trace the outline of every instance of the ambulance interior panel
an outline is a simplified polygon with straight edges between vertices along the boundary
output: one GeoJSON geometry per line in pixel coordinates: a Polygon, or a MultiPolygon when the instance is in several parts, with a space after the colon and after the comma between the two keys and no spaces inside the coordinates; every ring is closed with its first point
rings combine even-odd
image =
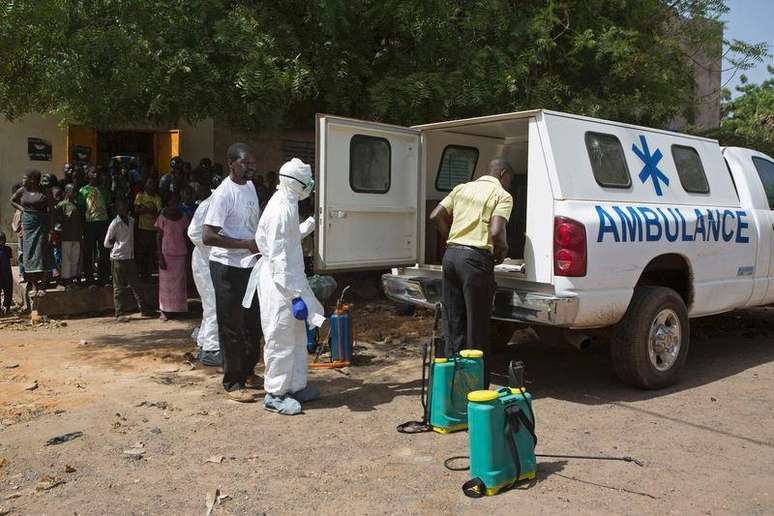
{"type": "Polygon", "coordinates": [[[514,198],[514,206],[508,226],[509,263],[515,266],[523,262],[526,237],[528,145],[528,118],[484,122],[440,129],[429,129],[423,132],[423,143],[425,154],[425,256],[425,265],[440,265],[444,250],[444,244],[429,219],[429,215],[441,200],[457,185],[485,175],[490,161],[499,157],[506,159],[515,172],[510,191],[514,198]],[[478,152],[475,166],[471,167],[472,148],[478,152]],[[474,168],[472,175],[468,177],[470,168],[474,168]]]}

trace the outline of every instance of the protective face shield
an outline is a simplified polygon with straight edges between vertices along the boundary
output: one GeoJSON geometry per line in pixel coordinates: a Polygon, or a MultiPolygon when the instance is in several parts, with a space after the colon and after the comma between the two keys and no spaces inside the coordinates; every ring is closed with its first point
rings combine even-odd
{"type": "Polygon", "coordinates": [[[311,173],[311,167],[297,158],[293,158],[282,166],[279,171],[280,184],[284,185],[299,196],[299,200],[303,200],[309,197],[314,190],[315,182],[311,173]]]}
{"type": "Polygon", "coordinates": [[[307,184],[306,184],[302,193],[302,199],[305,199],[309,197],[314,191],[315,186],[315,182],[313,178],[309,178],[307,184]]]}

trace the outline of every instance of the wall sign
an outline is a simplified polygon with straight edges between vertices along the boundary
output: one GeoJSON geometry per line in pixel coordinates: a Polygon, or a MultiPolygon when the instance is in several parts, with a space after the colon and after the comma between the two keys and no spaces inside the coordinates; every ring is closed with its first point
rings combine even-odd
{"type": "Polygon", "coordinates": [[[34,137],[28,137],[28,151],[29,159],[35,161],[51,161],[52,157],[52,145],[49,141],[34,137]]]}

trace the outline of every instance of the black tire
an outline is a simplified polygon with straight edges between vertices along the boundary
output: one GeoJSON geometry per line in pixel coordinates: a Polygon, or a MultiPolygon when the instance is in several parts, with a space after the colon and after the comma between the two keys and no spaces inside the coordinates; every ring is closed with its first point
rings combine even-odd
{"type": "Polygon", "coordinates": [[[610,351],[613,369],[620,380],[630,385],[645,389],[661,389],[677,382],[687,359],[690,341],[690,329],[686,306],[679,294],[670,288],[651,286],[636,287],[631,301],[624,317],[614,328],[611,336],[610,351]],[[660,367],[654,364],[650,356],[650,336],[651,328],[659,315],[670,312],[675,316],[670,315],[668,319],[679,321],[679,349],[672,363],[656,360],[660,367]]]}

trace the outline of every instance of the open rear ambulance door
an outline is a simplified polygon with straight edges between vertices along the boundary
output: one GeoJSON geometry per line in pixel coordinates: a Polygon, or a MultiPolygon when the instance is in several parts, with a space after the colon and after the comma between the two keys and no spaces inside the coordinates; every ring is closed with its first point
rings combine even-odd
{"type": "Polygon", "coordinates": [[[416,264],[419,260],[420,238],[420,132],[414,129],[317,114],[316,135],[317,226],[315,234],[315,270],[319,272],[377,269],[416,264]]]}

